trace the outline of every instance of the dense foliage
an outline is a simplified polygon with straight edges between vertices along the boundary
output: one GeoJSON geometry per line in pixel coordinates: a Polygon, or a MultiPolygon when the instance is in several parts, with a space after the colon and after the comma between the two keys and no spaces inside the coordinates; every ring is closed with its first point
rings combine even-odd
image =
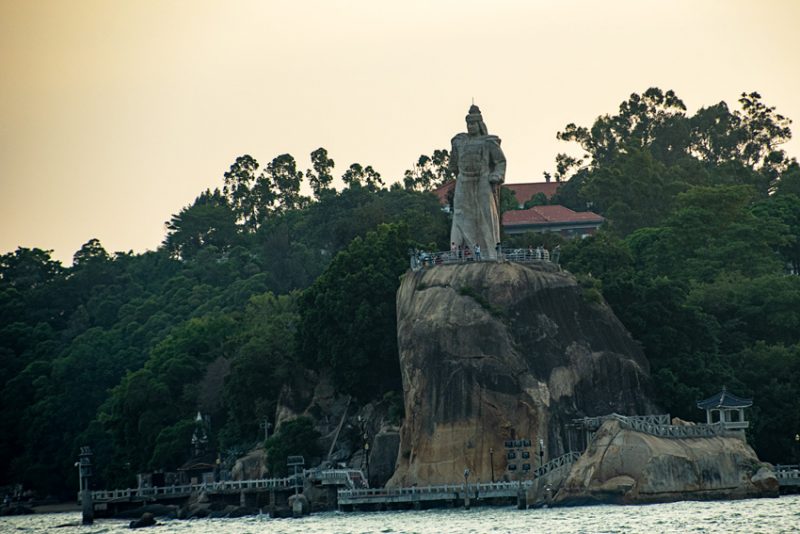
{"type": "MultiPolygon", "coordinates": [[[[373,167],[352,163],[343,173],[344,190],[332,190],[334,162],[323,147],[311,153],[311,168],[303,172],[290,154],[279,155],[263,167],[251,155],[240,156],[222,177],[220,189],[206,191],[168,220],[163,245],[156,252],[109,254],[95,238],[83,245],[68,268],[53,260],[48,251],[21,248],[0,257],[0,485],[15,481],[44,492],[68,496],[77,484],[74,463],[79,445],[92,444],[101,486],[127,486],[137,471],[176,468],[188,459],[197,411],[210,417],[210,442],[225,460],[263,439],[260,423],[274,418],[279,396],[310,377],[328,374],[340,390],[362,402],[378,398],[399,398],[394,296],[411,247],[447,249],[449,222],[430,190],[450,179],[446,149],[421,157],[389,190],[373,167]],[[313,196],[300,194],[305,179],[313,196]]],[[[608,218],[603,230],[592,238],[565,243],[556,235],[507,237],[503,241],[514,246],[562,244],[562,264],[599,296],[599,290],[647,353],[660,404],[674,415],[695,420],[701,416],[693,402],[726,386],[740,395],[754,397],[750,438],[762,458],[773,461],[799,460],[792,438],[800,429],[800,169],[779,147],[790,136],[789,123],[755,93],[743,94],[736,111],[723,102],[688,115],[682,101],[673,92],[650,89],[623,102],[617,115],[604,115],[588,128],[569,124],[559,137],[582,147],[585,157],[557,156],[554,177],[563,182],[555,201],[578,210],[593,209],[608,218]]],[[[313,427],[303,419],[282,426],[266,444],[276,474],[289,450],[315,457],[313,427]]],[[[546,198],[518,199],[506,194],[502,209],[543,204],[546,198]]]]}

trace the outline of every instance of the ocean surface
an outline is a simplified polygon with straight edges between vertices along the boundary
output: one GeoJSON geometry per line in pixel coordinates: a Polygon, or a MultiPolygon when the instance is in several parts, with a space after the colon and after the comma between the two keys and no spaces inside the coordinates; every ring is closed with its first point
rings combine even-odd
{"type": "Polygon", "coordinates": [[[91,534],[126,532],[156,533],[241,534],[273,533],[278,534],[361,534],[410,533],[427,534],[454,533],[483,534],[518,533],[676,533],[772,534],[800,532],[800,494],[778,498],[736,501],[690,502],[635,506],[593,506],[520,511],[513,507],[480,507],[466,511],[462,509],[363,513],[321,513],[298,519],[270,519],[267,515],[233,519],[160,520],[159,526],[132,531],[128,528],[129,520],[97,520],[93,526],[80,526],[80,513],[46,514],[0,518],[1,534],[24,533],[91,534]]]}

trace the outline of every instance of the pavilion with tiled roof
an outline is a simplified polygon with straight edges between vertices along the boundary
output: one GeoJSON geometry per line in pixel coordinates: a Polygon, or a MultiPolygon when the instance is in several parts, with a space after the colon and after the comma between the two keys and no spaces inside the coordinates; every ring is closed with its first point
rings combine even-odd
{"type": "Polygon", "coordinates": [[[752,406],[752,399],[741,398],[729,392],[724,385],[722,390],[713,396],[703,400],[697,401],[697,407],[706,411],[707,420],[707,424],[720,423],[720,421],[727,430],[734,430],[742,432],[749,426],[749,422],[745,420],[744,409],[752,406]]]}

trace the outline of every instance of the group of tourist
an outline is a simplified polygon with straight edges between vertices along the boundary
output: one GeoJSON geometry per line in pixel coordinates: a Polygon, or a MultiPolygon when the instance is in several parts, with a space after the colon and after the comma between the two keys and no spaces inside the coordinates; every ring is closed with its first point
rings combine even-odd
{"type": "MultiPolygon", "coordinates": [[[[413,249],[409,250],[411,270],[417,270],[437,265],[478,261],[483,261],[480,244],[476,244],[471,247],[465,244],[457,245],[453,241],[449,252],[430,252],[413,249]]],[[[498,261],[506,260],[519,262],[534,261],[546,261],[558,264],[560,257],[560,245],[556,245],[551,252],[541,244],[535,248],[530,244],[527,249],[521,248],[503,250],[501,243],[497,243],[495,249],[495,256],[498,261]]]]}

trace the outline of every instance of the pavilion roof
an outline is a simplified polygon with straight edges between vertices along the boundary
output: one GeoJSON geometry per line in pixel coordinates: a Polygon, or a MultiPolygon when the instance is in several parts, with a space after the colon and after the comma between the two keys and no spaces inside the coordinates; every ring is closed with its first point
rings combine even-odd
{"type": "Polygon", "coordinates": [[[751,399],[742,398],[732,394],[724,386],[721,391],[708,399],[697,401],[697,407],[701,409],[726,408],[744,408],[752,406],[753,403],[751,399]]]}

